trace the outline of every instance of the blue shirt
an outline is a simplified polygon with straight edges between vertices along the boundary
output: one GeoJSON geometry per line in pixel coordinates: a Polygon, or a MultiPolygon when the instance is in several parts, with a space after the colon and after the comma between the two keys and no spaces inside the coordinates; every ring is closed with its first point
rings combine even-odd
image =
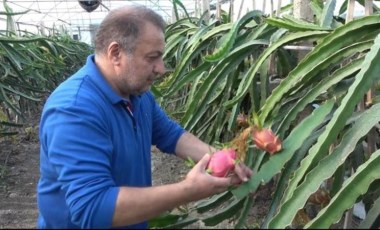
{"type": "MultiPolygon", "coordinates": [[[[169,119],[156,102],[152,94],[147,92],[139,96],[130,96],[133,108],[133,116],[129,115],[121,97],[108,84],[95,65],[93,55],[90,54],[84,67],[57,87],[47,100],[42,113],[40,124],[40,178],[37,189],[37,198],[39,211],[38,228],[111,228],[119,186],[127,186],[142,187],[151,186],[151,146],[155,145],[162,151],[168,153],[174,153],[178,138],[186,131],[175,122],[169,119]]],[[[147,221],[127,227],[134,228],[147,228],[147,221]]],[[[124,212],[134,212],[134,207],[131,207],[124,212]]]]}

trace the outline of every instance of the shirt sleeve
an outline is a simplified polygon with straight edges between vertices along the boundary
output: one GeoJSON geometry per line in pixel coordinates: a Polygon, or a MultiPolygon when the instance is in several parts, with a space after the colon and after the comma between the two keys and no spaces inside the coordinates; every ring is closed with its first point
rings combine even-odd
{"type": "Polygon", "coordinates": [[[152,143],[158,147],[162,151],[168,153],[175,153],[176,145],[180,136],[186,131],[178,123],[168,117],[167,115],[156,102],[152,95],[150,94],[153,107],[153,132],[152,136],[153,138],[152,143]]]}
{"type": "Polygon", "coordinates": [[[109,135],[106,131],[106,125],[104,119],[92,109],[87,106],[70,106],[63,108],[63,107],[47,109],[42,117],[41,135],[43,136],[43,145],[48,150],[47,154],[52,167],[65,194],[66,201],[73,223],[82,228],[108,228],[112,225],[112,221],[119,189],[115,184],[111,175],[111,163],[112,144],[109,135]]]}

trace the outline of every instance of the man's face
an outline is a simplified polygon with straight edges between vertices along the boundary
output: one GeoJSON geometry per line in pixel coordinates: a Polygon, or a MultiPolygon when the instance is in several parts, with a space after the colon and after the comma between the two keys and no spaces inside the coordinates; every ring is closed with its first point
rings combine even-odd
{"type": "Polygon", "coordinates": [[[162,57],[165,46],[165,38],[163,32],[149,23],[145,27],[145,28],[137,42],[136,48],[133,54],[128,54],[124,51],[122,55],[121,65],[117,75],[118,88],[123,96],[130,95],[139,95],[149,90],[154,81],[165,73],[164,63],[162,57]]]}

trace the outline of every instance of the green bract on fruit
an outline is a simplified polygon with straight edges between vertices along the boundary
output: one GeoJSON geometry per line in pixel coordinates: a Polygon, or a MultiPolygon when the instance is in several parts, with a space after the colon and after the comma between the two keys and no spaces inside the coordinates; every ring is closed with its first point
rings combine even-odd
{"type": "Polygon", "coordinates": [[[236,157],[236,153],[234,149],[222,149],[212,154],[212,155],[207,167],[207,172],[208,172],[212,175],[218,177],[226,177],[230,172],[234,170],[236,157]]]}

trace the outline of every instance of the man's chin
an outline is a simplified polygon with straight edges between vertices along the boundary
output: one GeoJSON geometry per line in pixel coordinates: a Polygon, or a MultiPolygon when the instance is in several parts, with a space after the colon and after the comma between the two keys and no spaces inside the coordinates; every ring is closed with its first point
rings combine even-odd
{"type": "Polygon", "coordinates": [[[151,90],[151,86],[147,87],[138,91],[133,92],[132,95],[139,96],[137,95],[141,95],[151,90]]]}

